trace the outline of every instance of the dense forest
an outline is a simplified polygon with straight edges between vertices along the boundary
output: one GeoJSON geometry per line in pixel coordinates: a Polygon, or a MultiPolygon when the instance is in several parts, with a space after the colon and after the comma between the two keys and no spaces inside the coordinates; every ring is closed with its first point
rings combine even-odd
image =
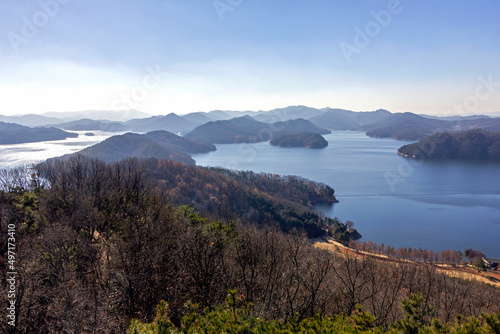
{"type": "Polygon", "coordinates": [[[454,321],[443,323],[438,319],[430,320],[429,314],[433,313],[434,307],[425,304],[425,301],[421,294],[410,294],[408,298],[404,298],[401,304],[401,308],[404,313],[403,318],[396,321],[387,327],[376,325],[378,319],[368,311],[364,311],[359,304],[351,315],[347,316],[340,314],[332,316],[325,316],[319,313],[314,316],[300,320],[295,318],[284,321],[262,319],[252,315],[254,307],[252,303],[244,303],[236,290],[229,290],[224,305],[220,305],[213,309],[206,309],[200,312],[197,305],[190,304],[192,311],[183,317],[180,326],[173,324],[168,315],[169,308],[167,303],[163,300],[158,304],[155,320],[150,323],[142,323],[136,319],[132,320],[131,324],[126,333],[130,334],[221,333],[270,333],[281,334],[304,333],[324,333],[339,334],[360,333],[425,334],[495,334],[500,332],[500,313],[487,314],[483,313],[480,317],[469,317],[457,316],[454,321]]]}
{"type": "Polygon", "coordinates": [[[453,133],[440,133],[433,135],[422,141],[399,148],[398,153],[406,157],[424,159],[456,159],[479,160],[500,160],[500,132],[492,132],[480,129],[476,129],[463,132],[453,133]]]}
{"type": "MultiPolygon", "coordinates": [[[[382,263],[370,258],[330,252],[313,247],[308,238],[329,232],[345,243],[350,242],[346,225],[337,220],[325,218],[310,210],[310,204],[335,200],[333,188],[299,178],[193,167],[171,161],[152,159],[129,159],[109,164],[81,156],[75,156],[63,161],[50,161],[31,170],[28,179],[22,170],[0,172],[1,233],[0,237],[1,271],[7,273],[7,227],[15,224],[17,285],[15,328],[9,325],[5,316],[0,319],[2,332],[35,333],[123,333],[130,327],[131,333],[146,332],[148,326],[163,334],[176,328],[186,332],[229,332],[232,322],[255,328],[296,331],[308,325],[333,329],[351,325],[351,332],[381,328],[407,332],[404,326],[430,326],[433,319],[453,323],[458,315],[480,317],[482,313],[499,312],[500,290],[491,286],[442,274],[435,267],[405,263],[382,263]],[[412,306],[420,311],[411,313],[412,306]]],[[[487,329],[488,318],[495,324],[497,318],[493,315],[471,320],[487,329]]],[[[7,296],[8,284],[3,279],[0,294],[7,296]]]]}
{"type": "Polygon", "coordinates": [[[328,142],[319,134],[313,133],[300,133],[296,134],[288,134],[280,135],[270,140],[270,144],[274,146],[285,147],[300,147],[317,149],[324,148],[328,146],[328,142]]]}

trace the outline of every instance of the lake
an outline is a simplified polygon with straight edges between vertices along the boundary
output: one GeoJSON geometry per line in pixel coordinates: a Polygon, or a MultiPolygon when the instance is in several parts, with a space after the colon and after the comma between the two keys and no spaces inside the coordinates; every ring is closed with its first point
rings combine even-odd
{"type": "Polygon", "coordinates": [[[84,136],[88,131],[70,131],[80,135],[75,138],[68,138],[64,140],[47,141],[35,143],[30,143],[6,145],[0,145],[0,169],[5,169],[33,164],[41,162],[47,159],[77,152],[89,146],[99,143],[113,135],[123,134],[121,133],[113,133],[101,131],[91,131],[95,136],[84,136]]]}
{"type": "MultiPolygon", "coordinates": [[[[324,137],[330,142],[327,148],[319,150],[300,148],[281,148],[272,146],[267,143],[217,145],[218,150],[212,153],[192,155],[200,166],[220,166],[231,169],[294,175],[325,183],[333,187],[340,202],[330,206],[320,206],[316,207],[330,217],[339,217],[342,221],[352,220],[365,241],[369,240],[395,247],[420,247],[434,250],[451,249],[462,250],[469,248],[481,250],[488,256],[500,258],[500,163],[452,161],[430,161],[418,162],[404,158],[396,154],[397,148],[407,143],[391,139],[379,139],[367,137],[363,132],[336,131],[324,137]]],[[[81,131],[79,137],[64,140],[12,145],[0,145],[0,168],[10,168],[40,162],[46,159],[76,152],[120,133],[93,131],[96,136],[88,137],[81,131]]]]}
{"type": "Polygon", "coordinates": [[[217,145],[217,151],[205,154],[192,155],[200,166],[218,166],[238,170],[248,170],[289,175],[297,175],[316,181],[326,183],[335,189],[337,198],[340,202],[330,206],[320,206],[316,207],[330,217],[337,217],[343,221],[352,220],[365,241],[371,241],[395,247],[425,248],[434,250],[453,249],[462,251],[467,248],[479,249],[489,257],[500,258],[500,162],[448,161],[417,161],[404,158],[396,154],[398,148],[408,142],[386,139],[371,138],[360,132],[336,131],[323,137],[330,143],[327,148],[319,150],[300,148],[281,148],[272,146],[267,143],[217,145]]]}

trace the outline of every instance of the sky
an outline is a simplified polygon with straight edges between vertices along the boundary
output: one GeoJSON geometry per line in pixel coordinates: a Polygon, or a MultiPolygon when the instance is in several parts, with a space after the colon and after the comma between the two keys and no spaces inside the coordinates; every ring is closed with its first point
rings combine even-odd
{"type": "Polygon", "coordinates": [[[266,110],[293,105],[305,105],[318,108],[328,107],[367,111],[383,108],[395,112],[462,115],[500,112],[500,2],[496,0],[363,0],[123,0],[0,0],[0,115],[39,114],[49,111],[112,110],[136,109],[154,115],[216,110],[266,110]]]}

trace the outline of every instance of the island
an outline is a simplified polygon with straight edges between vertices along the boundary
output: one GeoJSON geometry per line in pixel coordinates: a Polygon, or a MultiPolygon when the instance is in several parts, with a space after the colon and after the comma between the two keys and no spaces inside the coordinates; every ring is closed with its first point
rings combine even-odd
{"type": "Polygon", "coordinates": [[[467,131],[452,133],[445,132],[435,134],[419,142],[403,146],[398,149],[398,154],[408,158],[421,159],[451,159],[474,160],[500,160],[500,132],[493,132],[480,129],[476,129],[467,131]]]}
{"type": "Polygon", "coordinates": [[[287,134],[279,135],[271,140],[270,144],[274,146],[291,148],[292,147],[299,147],[315,149],[319,149],[324,148],[328,146],[328,142],[319,134],[315,133],[311,133],[305,132],[307,133],[287,134]]]}
{"type": "Polygon", "coordinates": [[[272,123],[267,123],[258,121],[248,116],[233,118],[234,119],[209,122],[200,126],[184,136],[186,137],[201,142],[216,144],[249,143],[267,142],[275,136],[294,133],[296,134],[304,132],[322,134],[329,134],[331,131],[321,128],[302,118],[272,123]]]}

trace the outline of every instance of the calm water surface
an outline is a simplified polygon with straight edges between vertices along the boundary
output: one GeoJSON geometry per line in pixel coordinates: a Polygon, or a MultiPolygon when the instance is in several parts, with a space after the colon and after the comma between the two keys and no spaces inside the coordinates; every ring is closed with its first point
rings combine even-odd
{"type": "Polygon", "coordinates": [[[487,256],[500,258],[500,163],[452,161],[428,161],[418,162],[401,157],[395,153],[399,147],[407,143],[390,139],[371,138],[360,132],[338,131],[325,136],[330,146],[321,150],[273,147],[267,143],[217,145],[218,150],[212,153],[192,155],[200,166],[219,166],[232,169],[297,175],[333,186],[340,202],[331,206],[318,206],[326,215],[356,222],[355,226],[363,235],[363,239],[398,247],[405,246],[437,250],[448,249],[463,250],[468,247],[483,251],[487,256]]]}
{"type": "MultiPolygon", "coordinates": [[[[321,150],[273,147],[266,143],[217,145],[218,151],[205,154],[192,155],[198,164],[204,166],[220,166],[232,169],[298,175],[333,186],[340,202],[331,206],[321,206],[317,208],[329,216],[354,221],[356,228],[364,235],[363,239],[398,247],[402,246],[419,247],[436,250],[449,249],[463,250],[470,247],[481,250],[491,257],[500,258],[500,163],[445,161],[426,161],[420,163],[400,157],[395,152],[404,142],[388,139],[376,139],[367,137],[364,133],[339,131],[326,136],[330,146],[321,150]]],[[[81,131],[79,137],[65,140],[13,145],[0,145],[0,168],[9,168],[43,161],[48,158],[76,152],[118,133],[94,132],[97,136],[87,137],[81,131]]]]}
{"type": "Polygon", "coordinates": [[[38,163],[44,161],[49,158],[58,157],[67,154],[74,153],[88,147],[103,141],[113,135],[123,134],[121,133],[114,133],[99,131],[91,131],[95,136],[84,136],[88,131],[71,131],[79,134],[78,138],[68,138],[64,140],[47,141],[35,143],[31,143],[7,145],[0,145],[0,169],[10,168],[38,163]]]}

